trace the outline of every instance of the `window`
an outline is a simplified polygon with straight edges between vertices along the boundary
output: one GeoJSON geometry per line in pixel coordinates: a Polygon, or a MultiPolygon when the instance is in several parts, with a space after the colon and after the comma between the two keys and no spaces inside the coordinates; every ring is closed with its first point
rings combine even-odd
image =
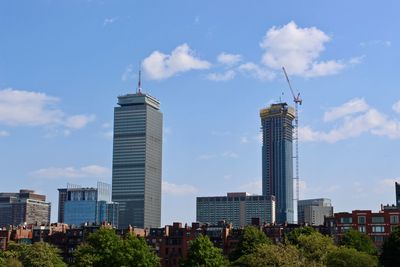
{"type": "Polygon", "coordinates": [[[399,222],[399,216],[397,215],[391,215],[390,218],[390,224],[398,224],[399,222]]]}
{"type": "Polygon", "coordinates": [[[372,226],[372,232],[375,233],[382,233],[386,232],[384,230],[384,226],[372,226]]]}
{"type": "Polygon", "coordinates": [[[372,217],[372,223],[384,223],[384,217],[382,216],[378,216],[380,217],[372,217]]]}
{"type": "Polygon", "coordinates": [[[364,216],[358,216],[358,224],[365,224],[366,222],[366,217],[364,216]]]}
{"type": "Polygon", "coordinates": [[[342,224],[347,223],[352,223],[352,217],[342,217],[340,220],[340,221],[342,224]]]}
{"type": "Polygon", "coordinates": [[[377,242],[383,242],[384,240],[384,236],[374,236],[374,241],[377,242]]]}
{"type": "Polygon", "coordinates": [[[359,226],[358,229],[359,232],[364,233],[366,232],[366,227],[364,226],[359,226]]]}

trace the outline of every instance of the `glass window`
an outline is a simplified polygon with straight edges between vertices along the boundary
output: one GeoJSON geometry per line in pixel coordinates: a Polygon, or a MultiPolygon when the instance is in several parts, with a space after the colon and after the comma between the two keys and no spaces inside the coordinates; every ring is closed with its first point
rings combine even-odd
{"type": "Polygon", "coordinates": [[[340,219],[341,223],[352,223],[352,217],[343,217],[340,219]]]}
{"type": "Polygon", "coordinates": [[[366,217],[364,216],[358,216],[358,224],[365,224],[366,222],[366,217]]]}
{"type": "Polygon", "coordinates": [[[377,233],[381,233],[385,232],[384,230],[384,226],[372,226],[372,232],[377,233]]]}
{"type": "Polygon", "coordinates": [[[364,233],[366,232],[366,227],[364,226],[359,226],[358,228],[359,232],[364,233]]]}
{"type": "Polygon", "coordinates": [[[384,217],[382,216],[375,216],[377,217],[372,217],[372,223],[384,223],[384,217]]]}
{"type": "Polygon", "coordinates": [[[374,236],[374,241],[377,242],[383,242],[384,240],[384,236],[374,236]]]}
{"type": "Polygon", "coordinates": [[[390,224],[398,224],[399,222],[399,216],[397,215],[391,215],[390,218],[390,224]]]}

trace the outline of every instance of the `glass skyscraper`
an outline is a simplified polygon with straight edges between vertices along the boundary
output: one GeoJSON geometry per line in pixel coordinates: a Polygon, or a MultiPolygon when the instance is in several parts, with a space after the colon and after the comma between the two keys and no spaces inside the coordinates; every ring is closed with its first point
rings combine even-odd
{"type": "Polygon", "coordinates": [[[120,204],[119,226],[124,228],[129,225],[144,228],[160,227],[161,221],[161,178],[162,156],[162,115],[159,101],[147,94],[139,92],[135,94],[129,94],[118,97],[118,106],[114,110],[113,166],[112,175],[112,200],[120,204]]]}
{"type": "Polygon", "coordinates": [[[262,193],[266,196],[275,196],[276,204],[276,217],[277,223],[294,223],[293,192],[293,150],[292,146],[293,132],[293,121],[295,117],[295,112],[293,108],[284,103],[277,104],[272,104],[270,107],[262,109],[260,113],[262,128],[262,193]]]}

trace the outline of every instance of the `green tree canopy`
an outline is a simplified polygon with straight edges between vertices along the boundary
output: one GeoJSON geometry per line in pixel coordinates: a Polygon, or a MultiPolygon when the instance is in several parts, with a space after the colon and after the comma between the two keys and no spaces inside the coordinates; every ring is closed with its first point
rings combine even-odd
{"type": "Polygon", "coordinates": [[[303,261],[298,249],[292,245],[284,245],[280,244],[276,245],[272,244],[261,244],[250,254],[244,255],[232,264],[233,266],[250,267],[297,267],[304,266],[303,261]]]}
{"type": "Polygon", "coordinates": [[[400,266],[400,227],[397,227],[390,235],[389,237],[384,243],[382,247],[382,252],[380,258],[380,262],[382,266],[387,267],[395,267],[400,266]]]}
{"type": "Polygon", "coordinates": [[[285,242],[293,245],[297,245],[298,243],[298,238],[302,235],[310,235],[317,232],[315,229],[309,226],[304,226],[306,227],[301,227],[293,230],[286,235],[285,242]]]}
{"type": "Polygon", "coordinates": [[[32,245],[10,243],[7,251],[4,254],[6,259],[5,262],[5,266],[15,266],[44,267],[62,267],[66,266],[61,257],[59,249],[47,243],[39,242],[32,245]]]}
{"type": "Polygon", "coordinates": [[[86,242],[80,245],[74,253],[75,261],[75,266],[95,266],[93,267],[106,266],[110,267],[117,266],[158,266],[159,262],[159,258],[154,253],[147,245],[144,239],[133,235],[129,235],[124,239],[117,235],[113,229],[102,228],[89,236],[86,242]]]}
{"type": "Polygon", "coordinates": [[[325,236],[315,231],[308,235],[304,234],[299,236],[297,240],[297,246],[308,264],[306,266],[323,266],[327,255],[329,252],[335,250],[336,248],[331,237],[325,236]]]}
{"type": "Polygon", "coordinates": [[[243,229],[243,233],[235,250],[231,253],[230,258],[231,261],[234,261],[241,257],[241,256],[250,254],[254,252],[259,245],[264,244],[270,244],[272,243],[270,239],[259,229],[253,226],[247,226],[243,229]]]}
{"type": "Polygon", "coordinates": [[[199,236],[194,240],[190,242],[190,245],[186,260],[183,263],[184,266],[193,267],[219,267],[228,266],[228,262],[222,254],[221,249],[215,247],[207,236],[199,236]]]}
{"type": "Polygon", "coordinates": [[[356,249],[358,251],[364,252],[371,255],[377,255],[377,249],[371,238],[367,235],[356,230],[352,229],[348,231],[344,234],[344,235],[339,244],[347,247],[356,249]]]}
{"type": "Polygon", "coordinates": [[[326,260],[326,266],[329,267],[374,267],[378,266],[378,261],[376,256],[370,255],[364,252],[357,251],[356,249],[342,246],[332,251],[327,255],[326,260]]]}

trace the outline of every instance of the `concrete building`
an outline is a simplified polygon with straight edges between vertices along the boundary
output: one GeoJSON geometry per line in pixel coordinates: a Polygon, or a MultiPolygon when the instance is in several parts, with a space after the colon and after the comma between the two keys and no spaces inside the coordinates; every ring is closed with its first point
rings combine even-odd
{"type": "Polygon", "coordinates": [[[19,193],[0,193],[0,227],[3,227],[11,225],[16,226],[24,224],[30,225],[34,224],[37,225],[50,224],[51,204],[48,202],[46,202],[46,196],[44,195],[37,194],[32,190],[21,189],[19,193]]]}
{"type": "Polygon", "coordinates": [[[395,181],[395,185],[396,199],[396,205],[399,209],[400,207],[400,184],[396,182],[395,181]]]}
{"type": "Polygon", "coordinates": [[[306,224],[316,226],[323,225],[325,217],[333,216],[333,208],[331,204],[331,199],[322,198],[316,199],[298,200],[298,224],[306,224]]]}
{"type": "Polygon", "coordinates": [[[63,220],[59,222],[74,225],[80,225],[86,223],[100,224],[104,222],[110,223],[114,225],[118,225],[118,203],[111,202],[111,185],[104,183],[98,182],[96,188],[91,187],[87,188],[69,184],[66,188],[58,189],[59,193],[59,209],[58,211],[59,217],[63,220]]]}
{"type": "Polygon", "coordinates": [[[275,196],[276,202],[276,219],[279,224],[286,223],[293,223],[294,219],[293,192],[293,150],[292,146],[293,132],[293,121],[295,117],[295,110],[285,103],[272,104],[269,108],[261,109],[260,113],[262,129],[262,195],[269,197],[275,196]]]}
{"type": "Polygon", "coordinates": [[[130,225],[142,228],[160,227],[161,221],[161,180],[162,158],[162,124],[163,120],[159,101],[147,94],[141,93],[140,90],[135,94],[129,94],[118,97],[118,106],[114,110],[113,164],[112,175],[112,200],[120,204],[119,227],[125,228],[130,225]]]}
{"type": "Polygon", "coordinates": [[[244,192],[240,192],[238,193],[227,193],[227,196],[203,197],[197,197],[196,206],[196,220],[200,222],[207,223],[216,224],[220,221],[224,220],[233,224],[234,227],[243,227],[252,223],[252,218],[259,218],[260,222],[271,223],[275,223],[275,200],[273,196],[251,195],[244,192]]]}

